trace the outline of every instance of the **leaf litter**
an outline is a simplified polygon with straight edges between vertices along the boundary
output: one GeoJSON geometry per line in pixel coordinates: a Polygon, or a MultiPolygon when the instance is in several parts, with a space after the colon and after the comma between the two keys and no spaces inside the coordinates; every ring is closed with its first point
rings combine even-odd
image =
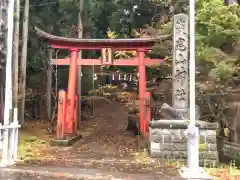
{"type": "Polygon", "coordinates": [[[166,177],[168,176],[175,176],[178,172],[178,168],[170,166],[155,160],[150,159],[147,152],[138,152],[137,143],[137,139],[132,132],[126,132],[127,124],[128,109],[122,104],[118,102],[113,101],[110,103],[98,102],[94,102],[93,116],[89,117],[87,120],[81,121],[80,128],[80,132],[84,137],[71,147],[64,147],[50,146],[49,142],[55,136],[48,135],[45,129],[47,122],[42,120],[37,122],[33,120],[27,122],[25,129],[21,133],[21,140],[20,140],[25,148],[20,154],[21,159],[25,164],[37,166],[48,166],[75,167],[92,169],[104,169],[113,172],[115,171],[127,173],[152,173],[166,177]]]}

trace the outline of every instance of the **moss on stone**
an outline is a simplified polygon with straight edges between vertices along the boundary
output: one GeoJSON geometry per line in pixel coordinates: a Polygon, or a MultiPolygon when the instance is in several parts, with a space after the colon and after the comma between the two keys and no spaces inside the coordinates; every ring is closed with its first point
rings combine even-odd
{"type": "Polygon", "coordinates": [[[199,151],[203,151],[207,149],[207,144],[199,144],[199,151]]]}

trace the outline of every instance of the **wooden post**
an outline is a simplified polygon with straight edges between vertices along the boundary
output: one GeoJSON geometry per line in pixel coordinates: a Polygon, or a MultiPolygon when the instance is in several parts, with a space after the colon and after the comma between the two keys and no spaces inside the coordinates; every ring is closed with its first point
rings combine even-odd
{"type": "Polygon", "coordinates": [[[66,103],[66,97],[67,95],[65,91],[64,90],[60,90],[58,93],[58,111],[57,120],[56,135],[57,139],[61,140],[64,139],[64,133],[66,122],[65,124],[66,103]]]}
{"type": "Polygon", "coordinates": [[[53,53],[53,49],[49,47],[48,52],[48,58],[49,60],[47,64],[47,73],[46,71],[47,78],[47,82],[46,86],[48,87],[46,87],[47,93],[46,102],[47,118],[49,120],[51,120],[52,116],[52,70],[51,61],[53,53]]]}
{"type": "Polygon", "coordinates": [[[173,55],[172,68],[172,72],[173,82],[172,80],[173,91],[172,93],[173,107],[176,108],[179,113],[184,113],[182,114],[184,117],[188,117],[188,113],[187,115],[188,109],[189,86],[188,65],[188,16],[184,14],[178,14],[174,16],[173,25],[173,55]]]}
{"type": "Polygon", "coordinates": [[[28,32],[29,14],[29,0],[25,0],[24,14],[23,31],[22,40],[23,42],[21,56],[21,63],[20,80],[19,93],[21,97],[20,109],[19,114],[19,120],[21,125],[24,125],[25,121],[24,117],[25,107],[25,96],[26,76],[27,58],[27,50],[28,36],[28,32]]]}

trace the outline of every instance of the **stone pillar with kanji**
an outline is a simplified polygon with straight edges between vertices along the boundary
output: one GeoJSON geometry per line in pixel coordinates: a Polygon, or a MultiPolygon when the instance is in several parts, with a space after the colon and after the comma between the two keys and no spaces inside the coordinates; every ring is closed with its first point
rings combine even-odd
{"type": "Polygon", "coordinates": [[[188,68],[189,70],[188,57],[188,16],[184,14],[178,14],[174,16],[173,25],[173,49],[172,56],[173,54],[172,61],[172,84],[173,88],[172,95],[173,106],[177,111],[181,117],[188,119],[188,113],[189,81],[188,68]]]}

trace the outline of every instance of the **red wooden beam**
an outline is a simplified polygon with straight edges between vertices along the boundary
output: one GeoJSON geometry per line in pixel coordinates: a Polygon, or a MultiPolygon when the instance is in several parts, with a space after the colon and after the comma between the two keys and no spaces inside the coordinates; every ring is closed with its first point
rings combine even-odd
{"type": "Polygon", "coordinates": [[[127,50],[148,49],[152,49],[152,47],[157,43],[165,41],[163,40],[167,40],[171,39],[171,35],[165,35],[146,38],[140,38],[120,39],[90,39],[70,38],[62,37],[54,35],[47,33],[36,27],[35,26],[36,33],[39,37],[43,39],[48,41],[52,48],[64,49],[68,49],[77,48],[82,50],[89,49],[95,50],[107,47],[115,49],[115,48],[121,50],[127,50]]]}
{"type": "MultiPolygon", "coordinates": [[[[130,59],[117,59],[113,60],[112,66],[138,66],[139,64],[137,58],[132,58],[130,59]]],[[[101,59],[78,59],[77,61],[77,65],[87,66],[96,65],[105,65],[103,64],[101,59]]],[[[155,65],[157,65],[163,63],[163,59],[156,59],[144,58],[144,64],[148,66],[155,65]]],[[[51,64],[54,65],[60,65],[58,66],[65,65],[70,65],[70,59],[68,58],[64,59],[55,59],[51,61],[51,64]]]]}
{"type": "MultiPolygon", "coordinates": [[[[100,49],[108,47],[107,45],[103,45],[89,44],[84,45],[72,44],[65,43],[61,44],[50,41],[50,46],[54,49],[68,49],[77,48],[81,50],[102,50],[100,49]]],[[[148,50],[152,50],[152,46],[148,45],[139,46],[139,45],[120,44],[119,44],[114,47],[111,47],[113,51],[122,51],[126,50],[131,51],[135,51],[137,49],[142,48],[148,50]]]]}

